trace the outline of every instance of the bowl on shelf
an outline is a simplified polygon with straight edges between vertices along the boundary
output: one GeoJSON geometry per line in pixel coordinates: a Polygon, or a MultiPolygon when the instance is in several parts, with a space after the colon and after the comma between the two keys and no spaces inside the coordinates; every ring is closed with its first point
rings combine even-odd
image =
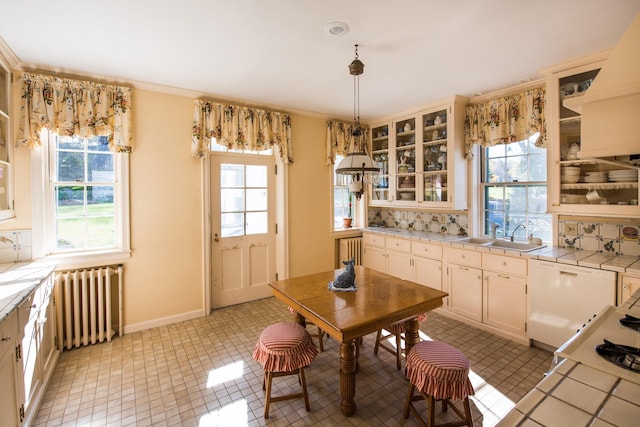
{"type": "Polygon", "coordinates": [[[568,194],[561,194],[561,201],[562,203],[575,204],[583,204],[587,203],[587,199],[584,195],[568,194]]]}
{"type": "Polygon", "coordinates": [[[413,200],[415,197],[413,192],[401,192],[403,193],[399,193],[399,198],[402,200],[413,200]]]}
{"type": "Polygon", "coordinates": [[[580,175],[562,175],[561,178],[561,182],[564,183],[577,183],[580,179],[580,175]]]}
{"type": "Polygon", "coordinates": [[[580,167],[564,166],[561,169],[561,171],[562,175],[580,175],[581,171],[580,167]]]}

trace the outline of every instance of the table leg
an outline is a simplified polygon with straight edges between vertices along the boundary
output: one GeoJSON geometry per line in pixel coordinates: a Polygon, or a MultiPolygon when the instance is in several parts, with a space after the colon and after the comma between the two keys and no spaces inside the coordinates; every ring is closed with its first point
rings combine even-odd
{"type": "Polygon", "coordinates": [[[356,357],[356,347],[355,340],[348,340],[340,344],[340,378],[341,400],[341,410],[343,414],[349,416],[354,414],[356,409],[355,398],[356,374],[356,366],[357,362],[356,357]]]}
{"type": "Polygon", "coordinates": [[[419,334],[419,323],[417,319],[418,318],[415,318],[405,321],[406,330],[405,333],[405,340],[406,354],[408,354],[412,347],[420,341],[419,334]]]}
{"type": "Polygon", "coordinates": [[[304,327],[306,327],[306,320],[300,313],[296,312],[295,311],[294,317],[294,321],[304,327]]]}

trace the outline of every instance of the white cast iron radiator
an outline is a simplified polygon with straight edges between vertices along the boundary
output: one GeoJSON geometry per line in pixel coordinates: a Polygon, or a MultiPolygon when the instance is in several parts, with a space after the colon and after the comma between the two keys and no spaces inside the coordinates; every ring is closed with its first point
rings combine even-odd
{"type": "Polygon", "coordinates": [[[348,238],[344,238],[339,240],[339,259],[340,263],[349,259],[354,258],[355,260],[355,265],[361,265],[362,255],[362,237],[352,237],[348,238]]]}
{"type": "Polygon", "coordinates": [[[56,272],[55,277],[55,287],[57,306],[57,324],[58,342],[60,349],[64,350],[105,341],[110,342],[115,333],[115,328],[122,337],[122,305],[123,265],[117,265],[56,272]]]}

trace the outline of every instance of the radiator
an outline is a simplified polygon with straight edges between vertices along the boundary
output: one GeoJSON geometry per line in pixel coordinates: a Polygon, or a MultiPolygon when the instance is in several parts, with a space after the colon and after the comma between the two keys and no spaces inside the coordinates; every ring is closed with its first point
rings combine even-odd
{"type": "Polygon", "coordinates": [[[355,265],[361,265],[362,255],[362,237],[351,237],[349,238],[344,238],[339,240],[339,262],[345,261],[354,258],[355,260],[355,265]]]}
{"type": "Polygon", "coordinates": [[[106,341],[110,342],[115,333],[115,328],[122,336],[122,297],[123,269],[122,265],[86,268],[88,269],[55,272],[55,287],[57,306],[58,344],[60,349],[70,349],[106,341]]]}

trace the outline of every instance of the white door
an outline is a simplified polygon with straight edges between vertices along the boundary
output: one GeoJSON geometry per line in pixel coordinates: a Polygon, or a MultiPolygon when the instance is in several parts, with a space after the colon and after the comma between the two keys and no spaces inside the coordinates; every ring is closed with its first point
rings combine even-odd
{"type": "Polygon", "coordinates": [[[273,295],[268,283],[275,279],[276,270],[275,247],[276,242],[275,197],[275,162],[273,156],[266,156],[235,154],[216,154],[211,157],[211,214],[212,246],[211,252],[212,278],[212,308],[218,308],[267,297],[273,295]]]}

